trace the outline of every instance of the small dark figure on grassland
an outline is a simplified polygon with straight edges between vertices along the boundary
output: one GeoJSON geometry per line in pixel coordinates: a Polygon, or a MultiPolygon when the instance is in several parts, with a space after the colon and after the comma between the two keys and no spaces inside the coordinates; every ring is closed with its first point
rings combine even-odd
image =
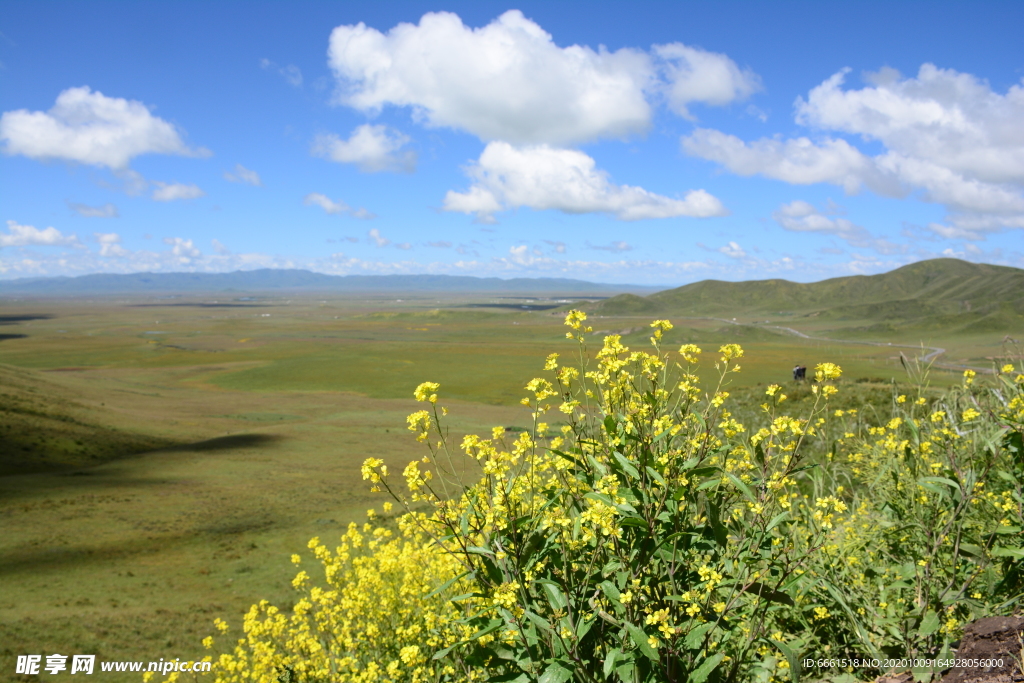
{"type": "Polygon", "coordinates": [[[803,381],[806,377],[806,366],[800,366],[798,363],[793,369],[793,377],[794,381],[803,381]]]}

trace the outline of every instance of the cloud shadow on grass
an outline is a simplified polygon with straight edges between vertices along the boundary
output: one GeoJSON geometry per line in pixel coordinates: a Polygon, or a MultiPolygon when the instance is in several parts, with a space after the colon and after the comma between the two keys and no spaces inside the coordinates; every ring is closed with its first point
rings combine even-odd
{"type": "Polygon", "coordinates": [[[244,448],[257,448],[271,445],[285,438],[279,435],[258,433],[244,433],[213,438],[197,442],[163,448],[152,452],[210,451],[244,448]]]}

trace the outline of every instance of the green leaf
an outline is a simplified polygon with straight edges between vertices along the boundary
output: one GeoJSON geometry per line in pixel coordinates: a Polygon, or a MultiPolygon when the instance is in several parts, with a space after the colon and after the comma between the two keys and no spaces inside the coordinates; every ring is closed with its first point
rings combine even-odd
{"type": "Polygon", "coordinates": [[[471,573],[472,572],[466,571],[447,581],[439,587],[435,589],[425,596],[425,599],[430,598],[446,590],[459,580],[471,573]]]}
{"type": "Polygon", "coordinates": [[[762,446],[760,442],[755,445],[755,461],[763,467],[766,461],[766,457],[762,446]]]}
{"type": "Polygon", "coordinates": [[[727,545],[728,537],[727,532],[724,526],[721,522],[719,508],[717,504],[709,502],[708,507],[708,517],[717,545],[724,547],[727,545]]]}
{"type": "Polygon", "coordinates": [[[661,486],[664,487],[665,485],[665,481],[662,475],[649,466],[645,468],[650,477],[661,486]]]}
{"type": "Polygon", "coordinates": [[[617,428],[617,424],[614,416],[608,414],[605,418],[603,423],[606,431],[610,436],[616,435],[618,431],[617,428]]]}
{"type": "Polygon", "coordinates": [[[548,633],[550,633],[552,629],[548,621],[542,617],[528,610],[524,610],[525,616],[538,628],[548,633]]]}
{"type": "Polygon", "coordinates": [[[573,675],[573,670],[568,664],[561,661],[555,661],[550,664],[541,675],[538,683],[563,683],[571,679],[573,675]]]}
{"type": "Polygon", "coordinates": [[[936,631],[939,626],[939,615],[933,610],[928,610],[923,617],[918,630],[920,636],[927,637],[936,631]]]}
{"type": "Polygon", "coordinates": [[[605,678],[609,677],[612,671],[615,667],[615,664],[622,652],[617,648],[613,648],[607,654],[603,664],[603,673],[605,678]]]}
{"type": "Polygon", "coordinates": [[[798,683],[800,668],[799,662],[795,654],[792,649],[782,642],[771,639],[766,639],[784,654],[789,665],[791,678],[793,683],[798,683]]]}
{"type": "Polygon", "coordinates": [[[692,472],[692,477],[702,477],[711,475],[717,473],[721,471],[719,467],[715,466],[707,466],[694,469],[692,472]]]}
{"type": "Polygon", "coordinates": [[[495,584],[499,584],[503,583],[503,577],[501,571],[492,559],[486,555],[478,555],[480,558],[489,579],[495,584]]]}
{"type": "Polygon", "coordinates": [[[995,557],[1011,557],[1017,559],[1024,559],[1024,548],[1014,548],[997,546],[991,549],[991,555],[995,557]]]}
{"type": "Polygon", "coordinates": [[[777,515],[770,521],[765,530],[766,533],[770,531],[783,521],[790,514],[789,511],[784,511],[777,515]]]}
{"type": "Polygon", "coordinates": [[[698,668],[693,671],[688,679],[689,683],[703,683],[722,660],[724,657],[724,653],[719,653],[703,661],[698,668]]]}
{"type": "Polygon", "coordinates": [[[725,472],[725,475],[731,480],[744,496],[751,502],[755,503],[757,502],[756,498],[748,485],[743,482],[735,475],[729,472],[725,472]]]}
{"type": "Polygon", "coordinates": [[[697,492],[711,488],[716,486],[720,483],[720,479],[716,478],[707,480],[700,484],[696,489],[697,492]]]}
{"type": "Polygon", "coordinates": [[[582,462],[575,457],[571,455],[555,449],[552,449],[549,451],[573,463],[578,467],[582,469],[585,469],[582,462]]]}
{"type": "Polygon", "coordinates": [[[631,623],[625,621],[625,625],[633,641],[644,655],[655,662],[659,661],[658,653],[651,646],[648,642],[647,636],[642,629],[631,623]]]}
{"type": "Polygon", "coordinates": [[[684,642],[685,647],[690,650],[699,649],[703,643],[706,634],[715,627],[716,622],[709,622],[700,625],[692,629],[686,636],[684,642]]]}
{"type": "Polygon", "coordinates": [[[567,601],[565,596],[562,592],[557,584],[549,580],[543,579],[537,581],[541,586],[545,593],[550,604],[555,611],[565,609],[567,605],[567,601]]]}
{"type": "Polygon", "coordinates": [[[475,640],[496,630],[501,627],[505,622],[501,619],[490,619],[486,626],[485,626],[467,639],[467,642],[475,640]]]}
{"type": "Polygon", "coordinates": [[[958,550],[959,554],[979,558],[983,558],[985,553],[984,549],[974,544],[966,543],[960,543],[958,550]]]}
{"type": "Polygon", "coordinates": [[[617,451],[612,453],[613,457],[625,473],[635,480],[640,478],[639,472],[636,468],[627,458],[617,451]]]}
{"type": "Polygon", "coordinates": [[[586,619],[581,618],[577,623],[576,632],[577,639],[581,641],[591,629],[597,620],[596,618],[586,619]]]}
{"type": "Polygon", "coordinates": [[[604,581],[599,584],[600,587],[607,597],[617,603],[621,602],[621,596],[617,587],[611,581],[604,581]]]}

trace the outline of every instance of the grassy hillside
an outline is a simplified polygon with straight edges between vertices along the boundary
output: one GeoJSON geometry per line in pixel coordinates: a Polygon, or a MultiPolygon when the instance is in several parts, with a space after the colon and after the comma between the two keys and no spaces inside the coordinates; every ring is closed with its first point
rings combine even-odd
{"type": "Polygon", "coordinates": [[[101,407],[89,407],[82,402],[82,397],[47,379],[43,373],[0,364],[0,476],[14,474],[90,466],[137,453],[172,445],[170,441],[153,436],[120,430],[107,425],[109,418],[101,407]]]}
{"type": "Polygon", "coordinates": [[[753,314],[779,314],[802,315],[840,322],[869,320],[884,326],[888,322],[925,328],[957,328],[994,331],[1024,329],[1024,269],[970,263],[954,259],[936,259],[915,263],[881,275],[842,277],[806,284],[779,279],[738,283],[708,280],[643,297],[622,295],[591,305],[591,311],[603,315],[749,316],[753,314]]]}

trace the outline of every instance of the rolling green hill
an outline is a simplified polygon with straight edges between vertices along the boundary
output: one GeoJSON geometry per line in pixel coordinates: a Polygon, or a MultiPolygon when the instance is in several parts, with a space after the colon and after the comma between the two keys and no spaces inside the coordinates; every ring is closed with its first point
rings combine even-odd
{"type": "Polygon", "coordinates": [[[49,380],[40,372],[0,364],[0,476],[90,466],[129,455],[172,445],[169,440],[123,431],[106,425],[111,421],[102,409],[85,405],[81,395],[49,380]]]}
{"type": "Polygon", "coordinates": [[[936,259],[911,264],[880,275],[843,277],[805,284],[779,279],[745,282],[703,281],[642,297],[626,294],[592,304],[589,309],[600,315],[750,316],[758,314],[814,317],[835,322],[869,320],[884,326],[896,324],[927,328],[968,328],[979,331],[1024,330],[1024,269],[966,262],[955,259],[936,259]]]}

